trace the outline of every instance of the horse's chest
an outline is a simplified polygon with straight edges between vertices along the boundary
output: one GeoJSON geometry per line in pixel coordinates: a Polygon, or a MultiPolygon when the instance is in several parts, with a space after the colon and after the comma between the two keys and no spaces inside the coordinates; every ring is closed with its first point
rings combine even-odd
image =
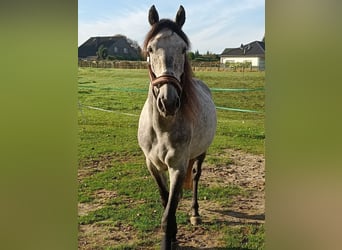
{"type": "Polygon", "coordinates": [[[151,150],[149,152],[147,157],[154,163],[154,165],[160,169],[162,169],[166,170],[168,167],[167,161],[167,157],[170,153],[170,147],[169,149],[166,145],[160,144],[154,144],[151,146],[151,150]]]}
{"type": "Polygon", "coordinates": [[[172,165],[176,164],[187,157],[187,150],[189,143],[186,137],[180,138],[177,137],[177,134],[171,133],[166,133],[164,134],[156,135],[151,142],[150,149],[148,154],[148,158],[160,169],[165,169],[172,166],[172,165]]]}

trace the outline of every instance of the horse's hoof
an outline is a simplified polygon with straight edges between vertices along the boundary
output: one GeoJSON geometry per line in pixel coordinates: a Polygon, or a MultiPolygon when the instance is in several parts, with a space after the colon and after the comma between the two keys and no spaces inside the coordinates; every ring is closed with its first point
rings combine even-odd
{"type": "Polygon", "coordinates": [[[202,223],[201,217],[199,216],[191,216],[190,219],[191,224],[194,226],[198,225],[202,223]]]}
{"type": "Polygon", "coordinates": [[[171,243],[171,249],[173,250],[177,250],[178,248],[178,242],[176,239],[174,242],[174,239],[171,243]]]}
{"type": "Polygon", "coordinates": [[[161,250],[177,250],[178,248],[178,242],[176,238],[176,236],[172,237],[173,238],[168,238],[164,235],[163,239],[162,237],[161,246],[161,250]]]}

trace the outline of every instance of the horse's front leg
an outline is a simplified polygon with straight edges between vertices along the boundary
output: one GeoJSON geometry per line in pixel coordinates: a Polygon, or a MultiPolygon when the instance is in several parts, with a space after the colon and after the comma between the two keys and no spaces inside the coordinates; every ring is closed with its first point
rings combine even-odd
{"type": "Polygon", "coordinates": [[[162,241],[161,250],[172,250],[172,245],[176,245],[177,224],[176,219],[176,212],[180,198],[184,179],[185,177],[185,172],[183,167],[178,169],[169,168],[170,184],[170,190],[168,202],[163,215],[161,224],[164,235],[162,241]]]}
{"type": "Polygon", "coordinates": [[[154,178],[158,185],[160,195],[162,204],[165,210],[168,200],[169,194],[167,185],[167,181],[164,172],[159,171],[149,159],[146,159],[146,163],[149,171],[150,173],[154,178]]]}

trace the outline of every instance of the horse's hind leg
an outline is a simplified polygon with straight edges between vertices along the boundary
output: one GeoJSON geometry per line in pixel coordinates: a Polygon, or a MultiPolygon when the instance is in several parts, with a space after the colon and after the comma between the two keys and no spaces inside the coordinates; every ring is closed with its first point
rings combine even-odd
{"type": "Polygon", "coordinates": [[[198,202],[198,183],[201,175],[202,169],[201,171],[203,161],[204,161],[206,155],[205,151],[204,153],[197,157],[196,160],[197,160],[193,167],[192,171],[193,185],[193,196],[192,205],[191,210],[192,208],[192,214],[190,218],[190,221],[192,225],[197,225],[201,223],[201,219],[198,211],[199,207],[198,202]]]}

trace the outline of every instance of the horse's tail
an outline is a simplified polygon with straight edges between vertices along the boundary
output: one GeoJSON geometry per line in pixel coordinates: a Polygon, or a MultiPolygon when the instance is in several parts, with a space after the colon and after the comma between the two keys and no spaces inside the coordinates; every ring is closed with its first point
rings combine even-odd
{"type": "Polygon", "coordinates": [[[194,163],[196,159],[193,159],[189,160],[189,162],[186,175],[185,179],[183,183],[183,188],[186,189],[190,189],[190,191],[193,187],[192,169],[194,163]]]}

